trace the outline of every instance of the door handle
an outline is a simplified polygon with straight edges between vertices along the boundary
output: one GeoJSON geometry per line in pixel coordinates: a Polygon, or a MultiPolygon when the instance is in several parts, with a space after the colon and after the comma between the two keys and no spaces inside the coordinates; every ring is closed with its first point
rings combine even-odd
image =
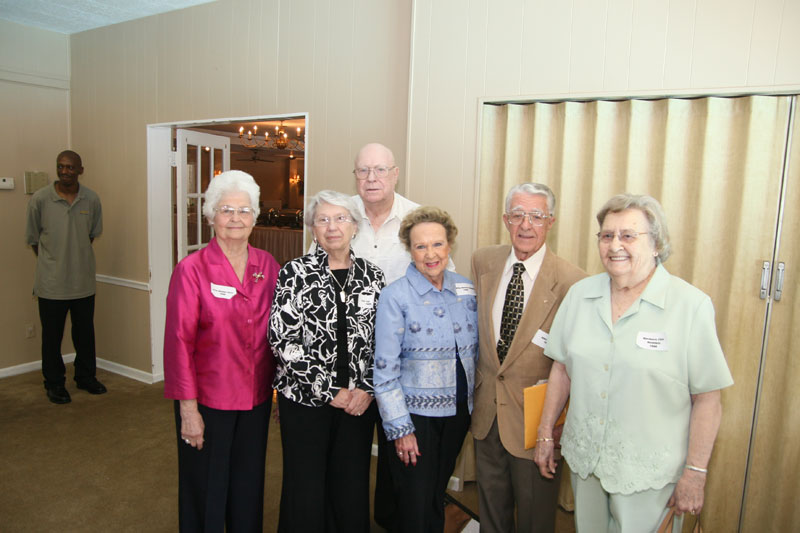
{"type": "Polygon", "coordinates": [[[760,299],[765,299],[767,298],[769,282],[770,270],[770,262],[764,260],[762,267],[761,279],[760,292],[760,299]]]}
{"type": "Polygon", "coordinates": [[[784,282],[785,270],[785,262],[779,262],[777,270],[776,285],[774,297],[774,301],[780,301],[782,296],[782,291],[784,282]]]}

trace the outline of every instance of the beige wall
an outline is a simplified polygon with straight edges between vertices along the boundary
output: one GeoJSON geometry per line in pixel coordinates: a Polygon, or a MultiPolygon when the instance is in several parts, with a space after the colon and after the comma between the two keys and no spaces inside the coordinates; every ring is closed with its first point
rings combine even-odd
{"type": "MultiPolygon", "coordinates": [[[[69,146],[69,41],[66,35],[31,28],[0,20],[0,125],[0,177],[14,177],[16,189],[0,191],[0,223],[4,229],[0,234],[0,291],[2,298],[0,309],[0,336],[4,345],[0,352],[0,371],[17,365],[38,361],[40,356],[41,331],[36,302],[32,297],[35,257],[24,241],[26,207],[30,196],[24,194],[24,171],[47,171],[55,180],[55,162],[57,154],[69,146]],[[27,324],[35,325],[36,337],[25,338],[27,324]]],[[[64,347],[65,353],[72,352],[68,339],[64,347]]]]}
{"type": "Polygon", "coordinates": [[[414,1],[409,124],[408,163],[409,195],[418,202],[438,204],[453,214],[460,230],[455,260],[458,271],[468,275],[476,224],[476,148],[478,140],[478,99],[483,98],[522,98],[540,95],[563,97],[579,94],[629,93],[689,90],[710,91],[732,88],[797,86],[800,82],[800,61],[796,58],[800,43],[800,2],[755,2],[747,0],[678,1],[632,0],[614,2],[526,0],[477,0],[465,3],[458,0],[414,1]]]}
{"type": "MultiPolygon", "coordinates": [[[[147,124],[286,113],[308,112],[307,186],[311,194],[326,187],[354,193],[351,159],[359,146],[374,139],[394,147],[401,161],[405,156],[411,0],[376,2],[369,0],[320,1],[274,0],[222,0],[213,3],[71,35],[72,85],[71,104],[73,145],[84,157],[87,177],[104,202],[105,234],[96,244],[98,273],[139,282],[148,282],[147,219],[146,128],[147,124]]],[[[98,291],[98,297],[113,293],[113,305],[96,315],[99,357],[150,373],[149,310],[140,304],[143,292],[116,286],[113,291],[98,291]],[[121,337],[137,342],[118,342],[121,337]]]]}

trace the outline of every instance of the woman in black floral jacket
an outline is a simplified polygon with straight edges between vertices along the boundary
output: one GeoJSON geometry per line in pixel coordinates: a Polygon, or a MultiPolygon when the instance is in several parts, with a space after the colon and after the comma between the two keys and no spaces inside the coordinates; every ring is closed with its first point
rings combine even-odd
{"type": "Polygon", "coordinates": [[[369,513],[369,473],[373,428],[377,415],[372,382],[375,316],[379,294],[385,283],[382,271],[375,265],[355,256],[349,247],[361,218],[347,195],[332,191],[322,191],[310,200],[304,221],[312,229],[316,243],[315,251],[287,263],[280,271],[270,319],[269,340],[278,359],[276,380],[283,452],[283,479],[279,525],[281,532],[313,531],[368,532],[370,528],[369,513]]]}

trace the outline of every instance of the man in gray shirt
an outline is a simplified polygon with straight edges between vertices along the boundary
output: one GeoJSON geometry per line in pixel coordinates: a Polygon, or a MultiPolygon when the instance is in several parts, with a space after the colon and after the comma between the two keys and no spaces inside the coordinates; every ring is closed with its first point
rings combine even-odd
{"type": "Polygon", "coordinates": [[[60,350],[67,312],[71,315],[73,344],[76,351],[74,378],[78,388],[93,394],[103,394],[107,389],[96,378],[95,339],[93,321],[95,290],[95,259],[91,243],[102,231],[102,211],[100,201],[96,193],[77,182],[83,172],[82,161],[77,153],[67,150],[57,156],[58,181],[39,190],[32,196],[27,210],[26,240],[38,257],[33,293],[38,297],[39,313],[42,326],[42,368],[47,395],[51,402],[61,404],[70,402],[71,398],[65,386],[65,367],[60,350]]]}

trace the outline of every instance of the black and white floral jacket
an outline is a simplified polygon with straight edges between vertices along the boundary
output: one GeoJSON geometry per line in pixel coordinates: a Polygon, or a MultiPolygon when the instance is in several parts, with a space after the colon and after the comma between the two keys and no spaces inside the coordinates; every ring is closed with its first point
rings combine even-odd
{"type": "MultiPolygon", "coordinates": [[[[275,388],[287,398],[304,405],[318,407],[330,403],[340,388],[334,385],[336,366],[337,297],[340,291],[328,267],[328,255],[320,246],[315,251],[286,263],[280,271],[269,322],[269,343],[273,348],[278,360],[275,388]]],[[[356,256],[351,252],[351,265],[345,286],[349,361],[349,385],[373,393],[372,373],[373,369],[375,318],[379,294],[385,283],[384,274],[376,265],[356,256]]]]}

